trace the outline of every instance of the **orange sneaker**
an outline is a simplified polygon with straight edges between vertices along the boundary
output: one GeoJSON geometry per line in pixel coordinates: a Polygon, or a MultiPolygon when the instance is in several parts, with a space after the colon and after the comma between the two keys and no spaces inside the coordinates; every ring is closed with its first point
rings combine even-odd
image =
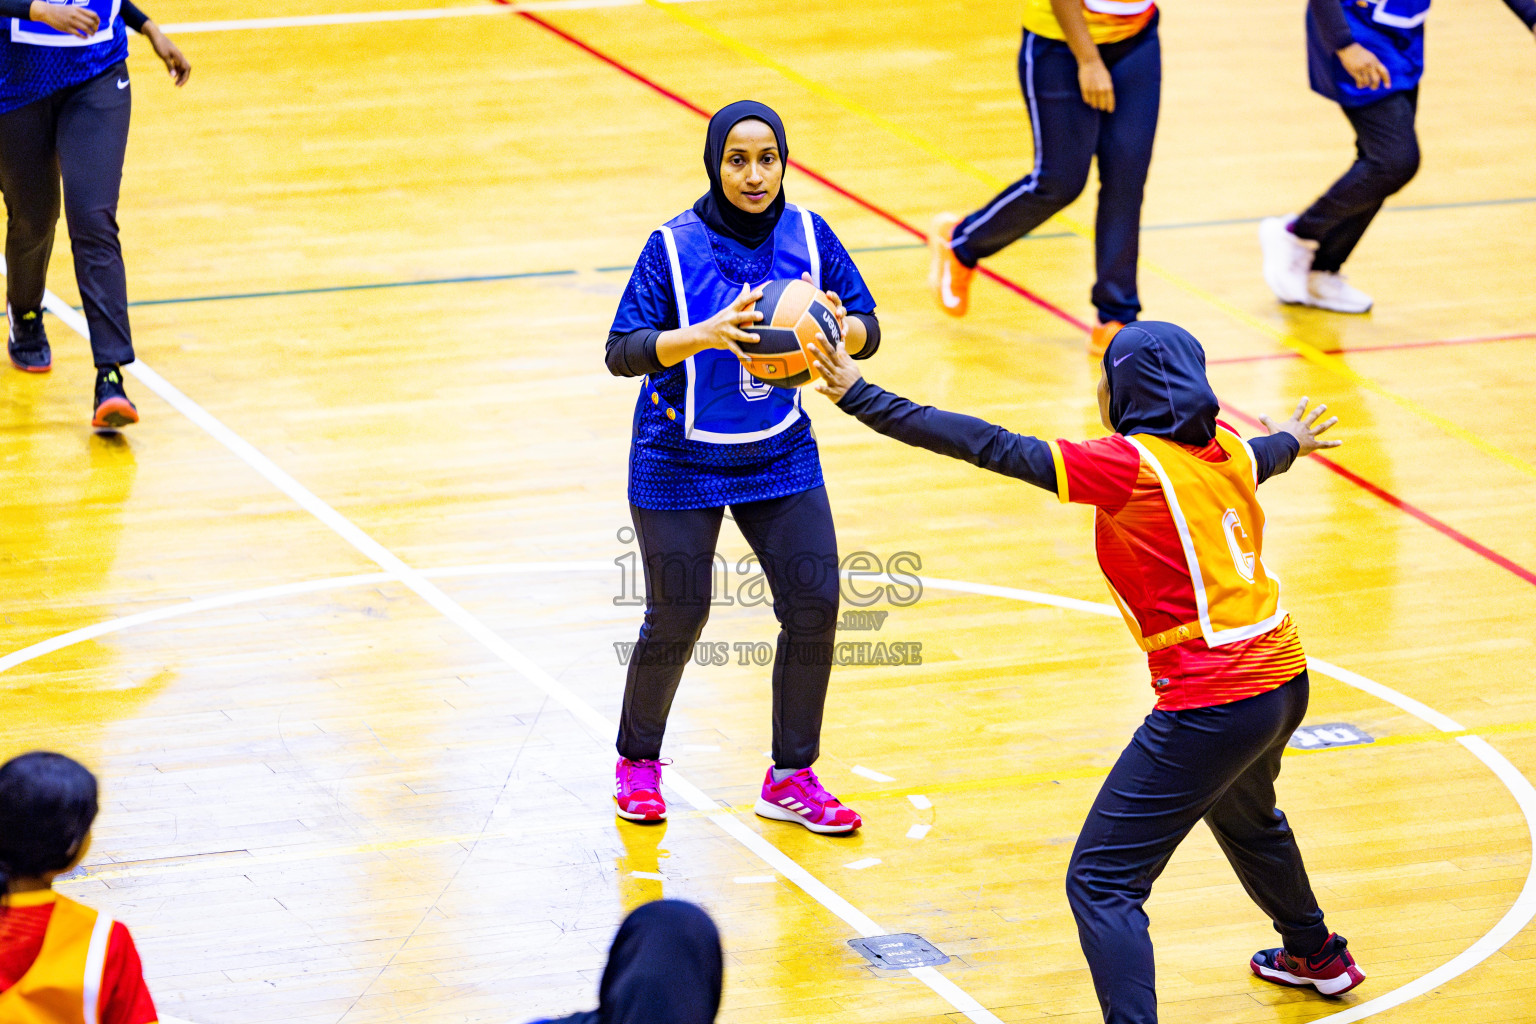
{"type": "Polygon", "coordinates": [[[1091,359],[1101,360],[1112,339],[1124,326],[1120,321],[1099,321],[1090,333],[1087,350],[1091,359]]]}
{"type": "Polygon", "coordinates": [[[962,317],[968,311],[969,291],[975,268],[964,265],[954,254],[948,243],[961,218],[952,214],[940,214],[934,218],[929,237],[931,260],[929,283],[939,307],[951,316],[962,317]]]}

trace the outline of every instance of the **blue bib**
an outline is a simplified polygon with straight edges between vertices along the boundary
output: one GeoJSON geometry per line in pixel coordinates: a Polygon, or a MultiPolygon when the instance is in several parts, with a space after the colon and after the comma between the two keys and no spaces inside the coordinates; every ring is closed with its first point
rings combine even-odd
{"type": "MultiPolygon", "coordinates": [[[[746,373],[730,350],[708,349],[686,359],[686,387],[681,415],[686,439],[721,444],[744,444],[778,435],[802,418],[799,389],[780,388],[760,383],[746,373]]],[[[660,228],[669,259],[680,327],[709,319],[739,296],[743,284],[728,280],[720,272],[713,257],[707,225],[690,209],[660,228]]],[[[816,287],[820,288],[820,265],[810,213],[787,203],[771,238],[774,251],[769,276],[753,287],[781,277],[796,279],[808,271],[816,287]]]]}
{"type": "Polygon", "coordinates": [[[99,16],[99,29],[94,35],[83,39],[55,29],[42,22],[15,18],[11,19],[9,38],[12,43],[57,47],[77,47],[92,46],[112,39],[119,14],[120,0],[45,0],[52,5],[82,7],[93,11],[99,16]]]}
{"type": "Polygon", "coordinates": [[[1307,15],[1310,82],[1313,90],[1346,106],[1364,106],[1392,94],[1417,88],[1424,71],[1424,25],[1432,0],[1368,0],[1364,7],[1355,0],[1343,0],[1343,10],[1354,40],[1377,57],[1391,75],[1391,87],[1378,89],[1360,89],[1344,69],[1337,55],[1328,49],[1317,30],[1311,15],[1307,15]]]}
{"type": "MultiPolygon", "coordinates": [[[[0,114],[14,110],[61,90],[86,82],[104,73],[126,59],[128,53],[127,30],[119,12],[120,0],[73,0],[73,6],[87,6],[101,18],[99,30],[89,38],[83,39],[59,32],[41,22],[12,18],[0,31],[0,114]]],[[[64,0],[49,0],[65,7],[64,0]]],[[[126,88],[128,82],[124,77],[121,88],[126,88]]]]}

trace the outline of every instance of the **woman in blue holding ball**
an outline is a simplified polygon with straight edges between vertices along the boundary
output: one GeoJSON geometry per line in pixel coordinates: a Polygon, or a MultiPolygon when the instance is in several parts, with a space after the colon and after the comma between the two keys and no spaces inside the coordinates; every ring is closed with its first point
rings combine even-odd
{"type": "Polygon", "coordinates": [[[681,675],[709,615],[716,541],[726,506],[763,567],[780,627],[773,669],[773,765],[765,777],[756,813],[823,833],[846,833],[861,826],[861,818],[823,789],[811,766],[816,761],[840,597],[836,539],[815,441],[797,390],[761,383],[745,371],[762,285],[777,279],[807,279],[836,304],[848,352],[859,359],[874,354],[880,337],[873,299],[844,247],[820,216],[786,203],[782,187],[787,148],[781,118],[761,102],[739,101],[722,108],[709,121],[704,158],[711,188],[692,207],[651,234],[623,294],[607,344],[607,366],[617,376],[644,376],[634,418],[628,494],[646,582],[646,611],[628,669],[618,738],[615,795],[619,816],[636,821],[661,821],[667,812],[660,791],[663,730],[681,675]]]}

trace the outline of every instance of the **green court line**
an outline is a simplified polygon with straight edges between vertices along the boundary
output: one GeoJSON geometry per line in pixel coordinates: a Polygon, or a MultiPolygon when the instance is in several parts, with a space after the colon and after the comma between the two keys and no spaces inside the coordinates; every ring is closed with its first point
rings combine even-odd
{"type": "MultiPolygon", "coordinates": [[[[129,306],[142,307],[236,300],[278,298],[308,295],[470,283],[484,283],[550,277],[572,276],[581,272],[575,269],[555,270],[408,280],[281,290],[219,294],[133,301],[129,306]]],[[[1536,196],[1388,207],[1383,212],[1416,212],[1536,203],[1536,196]]],[[[1262,217],[1183,222],[1142,226],[1142,232],[1168,231],[1258,224],[1262,217]]],[[[898,244],[850,248],[848,252],[862,254],[923,249],[924,243],[898,243],[898,244]]],[[[1024,240],[1068,239],[1076,237],[1072,232],[1031,233],[1024,240]]],[[[632,271],[633,263],[592,268],[596,273],[617,273],[632,271]]]]}

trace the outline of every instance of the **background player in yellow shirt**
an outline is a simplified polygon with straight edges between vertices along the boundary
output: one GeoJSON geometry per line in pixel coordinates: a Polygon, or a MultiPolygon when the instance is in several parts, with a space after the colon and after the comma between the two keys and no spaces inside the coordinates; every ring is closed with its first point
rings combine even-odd
{"type": "Polygon", "coordinates": [[[1033,131],[1034,164],[1029,174],[965,217],[939,214],[930,235],[932,262],[930,282],[941,309],[957,317],[968,310],[969,290],[976,263],[1025,235],[1075,200],[1085,187],[1092,161],[1097,157],[1101,184],[1096,219],[1096,282],[1090,294],[1099,319],[1090,339],[1090,352],[1097,357],[1119,326],[1136,320],[1140,309],[1136,277],[1142,197],[1151,157],[1160,100],[1161,60],[1154,0],[1026,0],[1018,72],[1033,131]]]}

